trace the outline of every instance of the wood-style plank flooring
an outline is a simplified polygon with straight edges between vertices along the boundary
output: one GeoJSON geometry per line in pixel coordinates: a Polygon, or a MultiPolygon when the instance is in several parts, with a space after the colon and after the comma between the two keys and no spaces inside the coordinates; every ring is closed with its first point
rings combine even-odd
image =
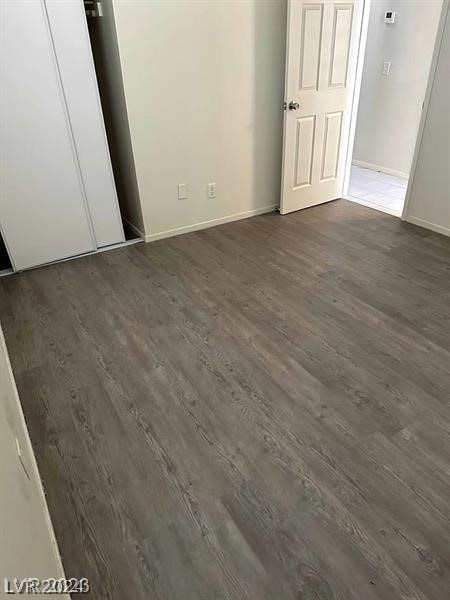
{"type": "Polygon", "coordinates": [[[67,576],[90,578],[92,599],[137,600],[448,600],[450,593],[450,239],[344,200],[285,216],[270,214],[150,244],[140,244],[0,279],[0,315],[67,576]]]}

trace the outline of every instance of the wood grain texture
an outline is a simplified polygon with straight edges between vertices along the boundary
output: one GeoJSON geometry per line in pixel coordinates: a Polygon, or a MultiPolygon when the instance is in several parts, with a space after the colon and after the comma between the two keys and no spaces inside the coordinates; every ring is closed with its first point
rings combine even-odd
{"type": "Polygon", "coordinates": [[[2,323],[67,575],[91,578],[91,598],[178,600],[448,600],[450,585],[450,240],[350,202],[339,201],[283,217],[270,214],[146,245],[140,244],[0,279],[0,306],[2,323]]]}

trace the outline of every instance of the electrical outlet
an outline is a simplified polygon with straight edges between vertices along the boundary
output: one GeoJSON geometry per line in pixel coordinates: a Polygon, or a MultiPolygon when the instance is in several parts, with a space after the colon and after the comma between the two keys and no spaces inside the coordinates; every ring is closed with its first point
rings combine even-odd
{"type": "Polygon", "coordinates": [[[384,76],[389,76],[390,71],[391,63],[390,61],[384,61],[382,65],[382,69],[381,74],[384,76]]]}
{"type": "Polygon", "coordinates": [[[178,198],[179,200],[183,200],[188,198],[188,191],[187,184],[183,183],[179,184],[178,185],[178,198]]]}
{"type": "Polygon", "coordinates": [[[210,199],[212,199],[216,197],[216,185],[214,182],[207,184],[207,197],[210,199]]]}

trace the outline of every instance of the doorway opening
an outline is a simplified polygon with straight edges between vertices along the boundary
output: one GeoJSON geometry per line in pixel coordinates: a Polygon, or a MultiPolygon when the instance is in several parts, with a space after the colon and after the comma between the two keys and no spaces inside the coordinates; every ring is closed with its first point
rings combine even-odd
{"type": "Polygon", "coordinates": [[[425,12],[422,3],[417,0],[375,0],[370,3],[366,1],[365,15],[367,35],[363,32],[361,43],[365,43],[360,88],[350,172],[344,190],[344,196],[349,200],[398,217],[402,216],[415,147],[420,123],[442,8],[442,0],[429,0],[425,12]]]}

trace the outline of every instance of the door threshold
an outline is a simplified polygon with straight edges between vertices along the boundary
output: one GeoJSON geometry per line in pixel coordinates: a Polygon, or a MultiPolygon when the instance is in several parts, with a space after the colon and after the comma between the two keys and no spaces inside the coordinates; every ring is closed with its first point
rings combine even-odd
{"type": "Polygon", "coordinates": [[[390,215],[395,217],[402,218],[402,212],[379,205],[365,201],[362,199],[347,195],[342,197],[344,199],[364,206],[390,215]]]}

